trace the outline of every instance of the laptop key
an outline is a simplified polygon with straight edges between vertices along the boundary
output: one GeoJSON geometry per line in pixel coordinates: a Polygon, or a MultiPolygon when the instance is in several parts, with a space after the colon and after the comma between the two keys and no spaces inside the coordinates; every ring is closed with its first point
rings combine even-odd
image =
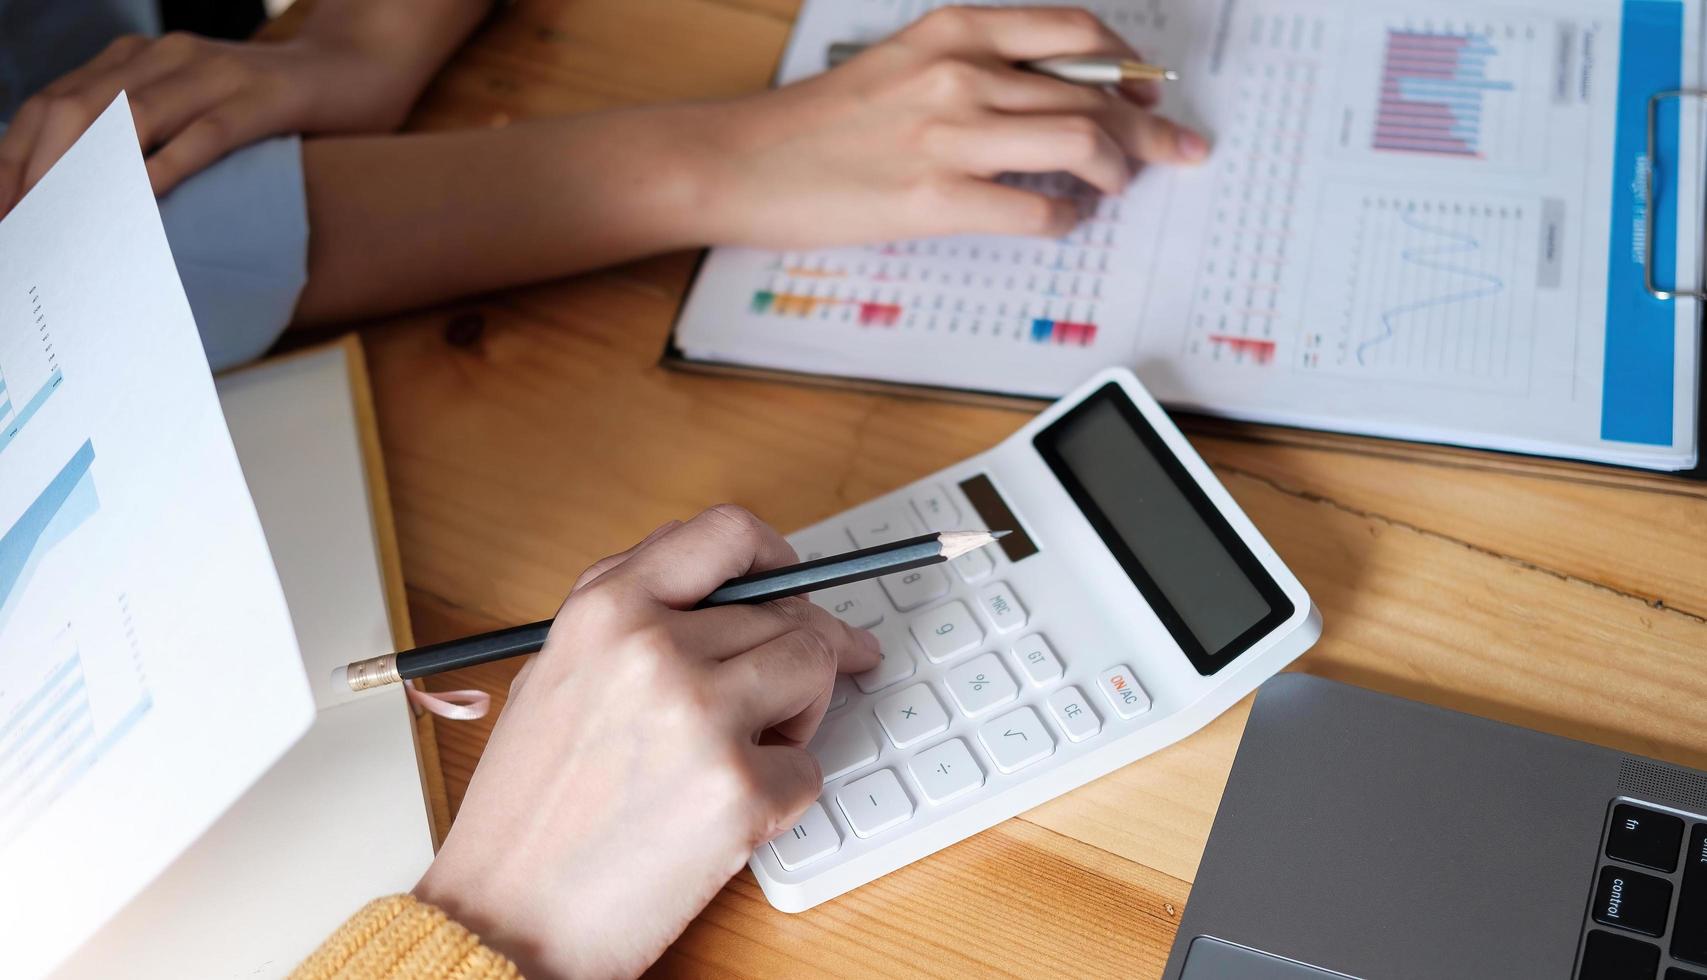
{"type": "Polygon", "coordinates": [[[1661,936],[1665,931],[1672,890],[1671,882],[1654,876],[1606,865],[1601,871],[1595,893],[1593,908],[1594,919],[1604,925],[1616,926],[1653,936],[1661,936]]]}
{"type": "Polygon", "coordinates": [[[1626,803],[1620,803],[1614,807],[1606,848],[1608,858],[1669,873],[1676,869],[1678,848],[1683,835],[1684,825],[1682,818],[1626,803]]]}
{"type": "Polygon", "coordinates": [[[1693,826],[1685,856],[1680,896],[1673,926],[1672,955],[1677,959],[1707,966],[1707,823],[1698,823],[1693,826]]]}
{"type": "Polygon", "coordinates": [[[1589,933],[1584,950],[1581,967],[1577,975],[1578,980],[1633,980],[1637,978],[1653,978],[1658,970],[1660,951],[1657,946],[1625,936],[1594,929],[1589,933]]]}
{"type": "Polygon", "coordinates": [[[1670,967],[1666,972],[1664,976],[1664,980],[1707,980],[1707,974],[1703,974],[1677,967],[1670,967]]]}

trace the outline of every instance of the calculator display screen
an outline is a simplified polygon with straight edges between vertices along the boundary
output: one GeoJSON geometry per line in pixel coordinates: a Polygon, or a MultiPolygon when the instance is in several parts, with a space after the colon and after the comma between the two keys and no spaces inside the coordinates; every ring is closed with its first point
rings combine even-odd
{"type": "Polygon", "coordinates": [[[1291,616],[1295,608],[1117,383],[1110,383],[1035,437],[1035,447],[1200,673],[1211,675],[1291,616]]]}

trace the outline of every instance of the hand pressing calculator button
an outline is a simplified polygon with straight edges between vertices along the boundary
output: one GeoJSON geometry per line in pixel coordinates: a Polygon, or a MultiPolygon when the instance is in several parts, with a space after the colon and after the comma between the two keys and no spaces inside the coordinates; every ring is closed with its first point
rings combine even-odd
{"type": "Polygon", "coordinates": [[[974,649],[983,641],[983,632],[964,604],[958,601],[945,604],[915,617],[911,625],[911,633],[932,662],[941,663],[974,649]]]}
{"type": "Polygon", "coordinates": [[[1015,699],[1019,689],[994,653],[986,653],[948,672],[948,685],[951,695],[967,717],[976,717],[1015,699]]]}
{"type": "MultiPolygon", "coordinates": [[[[1100,373],[999,445],[788,537],[803,558],[822,557],[942,531],[992,529],[1011,533],[975,552],[813,595],[813,601],[853,625],[870,624],[886,656],[877,668],[839,681],[821,731],[809,746],[826,773],[820,805],[840,846],[799,866],[792,837],[754,849],[751,867],[768,900],[787,912],[812,907],[1172,743],[1201,727],[1311,646],[1321,623],[1308,595],[1163,411],[1127,370],[1100,373]]],[[[827,848],[810,812],[801,821],[808,840],[827,848]]]]}
{"type": "Polygon", "coordinates": [[[1054,752],[1054,740],[1032,708],[1026,707],[1007,713],[979,729],[979,737],[999,769],[1006,773],[1012,773],[1046,758],[1054,752]]]}
{"type": "Polygon", "coordinates": [[[913,814],[913,806],[891,769],[883,769],[846,785],[837,794],[837,801],[855,834],[863,838],[868,838],[905,822],[913,814]]]}
{"type": "Polygon", "coordinates": [[[845,714],[826,720],[807,748],[819,760],[826,783],[858,770],[877,760],[880,753],[879,743],[869,731],[863,714],[845,714]]]}
{"type": "Polygon", "coordinates": [[[771,845],[784,869],[792,871],[834,853],[840,846],[840,837],[820,803],[814,802],[796,824],[772,841],[771,845]]]}
{"type": "Polygon", "coordinates": [[[911,650],[912,642],[903,631],[886,631],[878,633],[881,660],[876,668],[853,675],[853,680],[861,691],[868,694],[881,690],[912,676],[916,670],[916,660],[911,650]]]}
{"type": "Polygon", "coordinates": [[[831,700],[827,710],[834,711],[842,707],[848,702],[854,682],[849,675],[838,675],[833,687],[831,700]]]}
{"type": "Polygon", "coordinates": [[[947,715],[928,685],[916,684],[881,700],[874,709],[877,718],[897,748],[905,748],[946,730],[949,723],[947,715]]]}

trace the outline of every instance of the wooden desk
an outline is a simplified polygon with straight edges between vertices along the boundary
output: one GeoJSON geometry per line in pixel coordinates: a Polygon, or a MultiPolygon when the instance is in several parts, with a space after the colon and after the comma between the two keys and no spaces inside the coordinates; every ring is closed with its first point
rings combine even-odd
{"type": "MultiPolygon", "coordinates": [[[[365,329],[415,628],[422,643],[550,615],[584,565],[714,501],[738,501],[787,530],[830,515],[995,443],[1025,421],[1020,413],[669,373],[655,364],[693,260],[678,255],[375,325],[365,329]]],[[[1470,453],[1414,452],[1391,444],[1330,445],[1311,436],[1217,427],[1197,445],[1322,607],[1327,632],[1299,669],[1700,768],[1707,763],[1707,500],[1700,486],[1587,469],[1556,471],[1470,453]]],[[[703,975],[1158,974],[1172,940],[1249,707],[1247,702],[1187,741],[808,913],[790,917],[769,908],[749,874],[739,875],[662,960],[658,972],[703,975]]],[[[433,87],[414,124],[423,127],[489,125],[525,115],[748,91],[766,85],[787,36],[794,0],[525,0],[505,8],[433,87]]],[[[482,723],[437,726],[453,807],[460,798],[489,731],[482,723]]],[[[495,665],[448,678],[444,686],[481,686],[501,702],[514,668],[495,665]]]]}

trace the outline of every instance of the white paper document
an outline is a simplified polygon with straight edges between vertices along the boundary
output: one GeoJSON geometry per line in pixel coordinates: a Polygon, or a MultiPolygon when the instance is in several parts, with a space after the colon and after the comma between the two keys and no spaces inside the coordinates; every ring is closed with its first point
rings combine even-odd
{"type": "MultiPolygon", "coordinates": [[[[676,344],[689,359],[1027,396],[1058,396],[1104,365],[1130,364],[1169,405],[1239,418],[1680,470],[1696,460],[1700,309],[1693,300],[1660,301],[1644,289],[1643,264],[1651,250],[1659,285],[1699,284],[1703,129],[1697,104],[1662,106],[1654,162],[1648,159],[1647,98],[1656,91],[1701,84],[1700,0],[1566,0],[1530,5],[1448,0],[1372,4],[1348,0],[1133,0],[1089,5],[1151,60],[1178,69],[1182,81],[1166,84],[1162,111],[1209,133],[1214,152],[1202,167],[1147,167],[1124,195],[1094,203],[1094,214],[1064,240],[966,237],[792,253],[717,248],[708,258],[677,324],[676,344]],[[1641,190],[1651,167],[1660,189],[1651,205],[1641,190]]],[[[878,40],[939,4],[933,0],[808,0],[781,70],[782,82],[822,71],[830,42],[878,40]]],[[[1061,193],[1084,193],[1074,181],[1052,175],[1020,181],[1061,193]]]]}
{"type": "Polygon", "coordinates": [[[0,922],[9,976],[34,977],[51,969],[189,846],[308,728],[315,711],[281,588],[228,433],[199,339],[164,236],[127,105],[122,95],[0,225],[0,922]]]}

